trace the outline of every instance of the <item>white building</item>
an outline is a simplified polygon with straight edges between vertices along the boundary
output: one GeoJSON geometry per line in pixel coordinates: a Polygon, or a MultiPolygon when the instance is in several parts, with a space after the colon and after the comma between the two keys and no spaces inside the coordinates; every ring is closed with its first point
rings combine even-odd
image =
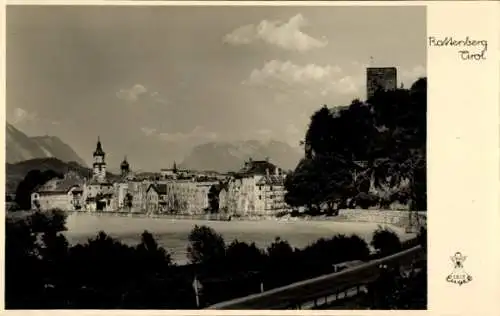
{"type": "Polygon", "coordinates": [[[71,171],[65,175],[63,179],[56,178],[51,180],[35,189],[31,196],[31,203],[32,209],[48,210],[54,208],[58,208],[62,210],[77,210],[82,208],[84,204],[83,193],[83,181],[75,172],[71,171]]]}
{"type": "Polygon", "coordinates": [[[248,216],[255,215],[273,215],[279,211],[287,208],[284,199],[286,192],[284,186],[285,174],[275,165],[266,160],[262,161],[253,161],[250,159],[235,177],[229,181],[226,187],[222,189],[219,195],[219,209],[223,212],[248,216]]]}

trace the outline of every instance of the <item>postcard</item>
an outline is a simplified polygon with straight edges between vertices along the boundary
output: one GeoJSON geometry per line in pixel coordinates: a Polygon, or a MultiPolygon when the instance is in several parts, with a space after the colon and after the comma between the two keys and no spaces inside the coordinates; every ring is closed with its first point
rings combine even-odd
{"type": "Polygon", "coordinates": [[[5,214],[3,258],[3,309],[8,313],[36,313],[146,315],[391,315],[497,315],[500,311],[500,217],[499,204],[500,6],[499,2],[337,1],[326,2],[228,1],[211,2],[113,1],[9,1],[2,7],[5,19],[3,89],[5,113],[5,214]]]}

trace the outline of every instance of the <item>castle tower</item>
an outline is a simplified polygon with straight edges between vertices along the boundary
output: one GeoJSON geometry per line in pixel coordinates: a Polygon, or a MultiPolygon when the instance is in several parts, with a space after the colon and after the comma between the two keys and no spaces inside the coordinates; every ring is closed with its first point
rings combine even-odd
{"type": "Polygon", "coordinates": [[[93,168],[93,178],[99,182],[105,182],[106,178],[106,172],[105,153],[102,148],[101,142],[100,141],[100,137],[98,137],[96,149],[93,154],[93,161],[94,159],[93,168]]]}
{"type": "Polygon", "coordinates": [[[366,77],[367,99],[373,97],[378,90],[388,91],[391,90],[396,90],[397,86],[397,67],[368,67],[366,70],[366,77]]]}
{"type": "Polygon", "coordinates": [[[128,176],[130,171],[130,166],[127,160],[127,157],[125,156],[123,161],[122,162],[120,166],[121,172],[121,176],[124,178],[128,176]]]}

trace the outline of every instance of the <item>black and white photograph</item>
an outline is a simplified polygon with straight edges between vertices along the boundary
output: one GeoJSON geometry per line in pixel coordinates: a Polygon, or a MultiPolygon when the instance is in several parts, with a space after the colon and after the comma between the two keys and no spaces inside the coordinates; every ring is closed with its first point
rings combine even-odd
{"type": "Polygon", "coordinates": [[[427,7],[414,5],[275,5],[191,5],[187,3],[172,5],[6,5],[5,266],[5,308],[9,310],[57,309],[64,310],[427,310],[427,7]]]}

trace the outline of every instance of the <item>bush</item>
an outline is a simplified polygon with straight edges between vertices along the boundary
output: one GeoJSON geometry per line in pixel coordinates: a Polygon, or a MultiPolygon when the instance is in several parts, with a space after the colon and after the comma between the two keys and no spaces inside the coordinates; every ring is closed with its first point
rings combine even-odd
{"type": "Polygon", "coordinates": [[[329,239],[322,238],[305,248],[302,252],[304,260],[306,260],[318,266],[322,266],[330,268],[333,264],[349,261],[358,260],[366,260],[368,257],[370,252],[367,243],[361,238],[355,235],[349,236],[341,235],[337,235],[329,239]]]}
{"type": "Polygon", "coordinates": [[[276,237],[274,242],[271,245],[267,247],[266,251],[269,258],[271,262],[290,262],[294,255],[294,250],[291,246],[287,241],[283,240],[282,241],[280,237],[276,237]]]}
{"type": "Polygon", "coordinates": [[[371,245],[382,255],[389,255],[398,252],[402,249],[402,245],[400,240],[397,234],[391,230],[386,228],[379,227],[374,233],[372,238],[371,245]]]}
{"type": "Polygon", "coordinates": [[[196,225],[190,233],[188,237],[189,244],[187,248],[187,255],[190,261],[195,264],[205,264],[209,265],[213,263],[219,263],[225,257],[225,243],[223,237],[210,227],[196,225]]]}
{"type": "Polygon", "coordinates": [[[229,269],[233,270],[242,271],[261,270],[264,264],[265,255],[254,243],[250,244],[243,242],[239,242],[238,240],[234,240],[226,249],[226,263],[229,269]]]}
{"type": "Polygon", "coordinates": [[[370,207],[377,205],[379,202],[379,198],[374,195],[368,193],[360,192],[353,199],[356,206],[358,206],[363,209],[367,209],[370,207]]]}

